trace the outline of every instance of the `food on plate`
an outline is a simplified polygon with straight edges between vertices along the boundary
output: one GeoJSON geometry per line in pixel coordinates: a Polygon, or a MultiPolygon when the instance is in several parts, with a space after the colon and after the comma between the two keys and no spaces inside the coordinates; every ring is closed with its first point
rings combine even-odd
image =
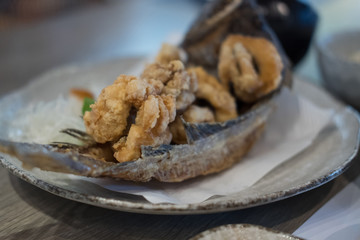
{"type": "MultiPolygon", "coordinates": [[[[179,143],[186,143],[186,133],[181,118],[190,123],[213,122],[224,122],[238,117],[235,99],[229,91],[229,87],[224,87],[215,76],[208,73],[201,67],[191,67],[187,69],[181,61],[177,59],[180,51],[177,47],[167,44],[162,47],[154,63],[147,65],[140,77],[122,75],[111,85],[105,88],[101,93],[98,100],[91,106],[91,111],[85,112],[84,119],[87,132],[98,143],[110,142],[114,151],[114,157],[119,162],[133,161],[141,157],[141,146],[151,146],[156,147],[162,144],[179,143]],[[202,107],[191,105],[196,99],[206,100],[214,112],[208,107],[202,107]],[[135,108],[134,117],[130,117],[130,108],[135,108]],[[169,128],[169,124],[174,121],[176,116],[178,121],[169,128]],[[133,123],[128,121],[129,117],[136,120],[133,123]]],[[[225,59],[230,58],[225,54],[221,54],[219,64],[225,59]]],[[[228,38],[240,37],[242,35],[233,35],[228,38]]],[[[238,86],[234,84],[235,93],[238,86]]],[[[225,46],[228,40],[224,41],[225,46]]]]}
{"type": "Polygon", "coordinates": [[[122,135],[128,124],[127,120],[132,107],[140,107],[140,105],[149,95],[154,94],[160,91],[158,88],[144,79],[138,79],[137,77],[133,76],[120,75],[113,84],[103,89],[95,104],[91,105],[92,110],[85,113],[84,118],[84,122],[88,133],[93,137],[96,142],[103,143],[110,141],[117,140],[118,136],[122,135]]]}
{"type": "Polygon", "coordinates": [[[213,111],[208,107],[202,107],[195,105],[190,105],[184,113],[180,116],[176,116],[175,121],[173,122],[169,125],[170,131],[172,134],[172,141],[177,144],[185,144],[187,143],[186,132],[184,127],[183,120],[186,122],[193,123],[211,123],[215,122],[215,117],[213,111]]]}
{"type": "Polygon", "coordinates": [[[132,124],[127,135],[122,137],[113,145],[114,156],[118,162],[125,162],[140,158],[141,154],[141,146],[158,146],[162,144],[170,144],[172,137],[169,129],[169,125],[175,118],[175,100],[173,96],[169,95],[162,95],[160,96],[150,95],[143,103],[140,107],[136,115],[135,123],[132,124]]]}
{"type": "Polygon", "coordinates": [[[219,78],[225,88],[229,89],[230,83],[232,84],[237,97],[243,101],[247,102],[251,102],[255,101],[261,97],[276,89],[280,83],[283,66],[281,58],[278,52],[272,43],[268,40],[264,38],[239,35],[229,35],[221,45],[218,68],[219,78]],[[257,74],[256,68],[259,69],[257,74]]]}
{"type": "Polygon", "coordinates": [[[291,82],[290,65],[275,36],[259,14],[254,0],[213,1],[204,10],[188,32],[180,46],[164,44],[152,64],[146,65],[140,76],[121,75],[110,85],[103,89],[94,104],[90,105],[91,111],[86,111],[83,117],[87,133],[74,129],[65,129],[63,132],[76,138],[84,144],[56,143],[48,145],[17,143],[0,140],[0,150],[16,156],[29,166],[35,166],[45,170],[78,174],[93,177],[109,177],[142,182],[154,179],[164,182],[178,182],[191,178],[218,172],[230,167],[241,159],[247,153],[260,137],[265,127],[267,119],[273,110],[274,99],[282,87],[291,82]]]}
{"type": "Polygon", "coordinates": [[[177,110],[185,110],[195,99],[195,92],[197,88],[197,81],[187,72],[183,63],[179,60],[174,60],[167,63],[162,63],[156,62],[147,66],[141,76],[142,78],[154,81],[160,81],[163,85],[161,93],[167,95],[173,95],[176,99],[176,106],[177,110]]]}
{"type": "Polygon", "coordinates": [[[236,106],[235,99],[226,88],[224,88],[216,78],[208,73],[201,67],[196,67],[187,69],[194,75],[197,80],[198,84],[198,89],[195,94],[200,99],[207,100],[210,104],[215,110],[215,117],[218,122],[226,121],[237,117],[237,111],[236,106]]]}
{"type": "Polygon", "coordinates": [[[159,63],[168,63],[174,60],[180,60],[184,62],[185,60],[185,54],[181,49],[176,46],[170,44],[164,43],[161,48],[157,56],[156,57],[155,61],[159,63]]]}

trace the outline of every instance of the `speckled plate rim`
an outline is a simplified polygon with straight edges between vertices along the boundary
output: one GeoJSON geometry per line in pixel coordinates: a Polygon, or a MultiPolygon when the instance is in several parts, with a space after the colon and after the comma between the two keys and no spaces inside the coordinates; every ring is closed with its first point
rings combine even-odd
{"type": "Polygon", "coordinates": [[[231,231],[233,229],[240,230],[239,234],[235,235],[227,236],[230,237],[240,237],[247,234],[253,234],[253,232],[246,232],[250,229],[256,230],[257,233],[261,235],[262,239],[268,239],[266,238],[270,236],[266,234],[271,234],[272,238],[273,237],[277,236],[282,239],[297,240],[302,240],[302,238],[297,237],[293,235],[272,229],[257,225],[249,224],[226,224],[228,225],[223,225],[206,230],[189,239],[190,240],[198,240],[206,238],[207,239],[213,234],[217,232],[231,231]]]}
{"type": "MultiPolygon", "coordinates": [[[[137,202],[117,199],[90,194],[80,193],[51,184],[34,176],[31,172],[18,167],[5,157],[0,156],[0,164],[10,172],[21,179],[38,187],[44,190],[64,198],[92,205],[115,210],[139,213],[154,214],[205,214],[243,209],[261,205],[277,201],[297,195],[320,186],[330,181],[340,175],[348,168],[358,152],[360,140],[360,131],[359,126],[353,131],[357,131],[357,138],[354,144],[352,153],[346,158],[343,161],[338,167],[327,173],[302,184],[293,187],[251,198],[242,199],[242,201],[237,199],[235,194],[223,196],[221,200],[218,198],[210,199],[200,203],[188,204],[174,204],[164,203],[154,204],[146,201],[142,202],[137,202]]],[[[299,84],[309,89],[311,88],[321,94],[330,101],[335,103],[334,108],[341,108],[349,112],[357,121],[360,125],[360,117],[357,111],[350,107],[345,105],[320,88],[310,83],[304,81],[296,80],[295,85],[299,84]]],[[[43,78],[52,74],[57,74],[62,71],[66,71],[66,68],[56,69],[41,76],[43,78]]],[[[73,66],[69,66],[70,71],[73,71],[73,66]]],[[[87,63],[85,67],[90,67],[87,63]]]]}

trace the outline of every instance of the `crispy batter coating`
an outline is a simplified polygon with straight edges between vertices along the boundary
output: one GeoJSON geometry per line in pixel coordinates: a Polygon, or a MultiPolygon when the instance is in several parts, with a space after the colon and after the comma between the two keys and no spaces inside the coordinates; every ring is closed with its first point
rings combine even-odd
{"type": "Polygon", "coordinates": [[[84,121],[86,128],[87,133],[91,135],[95,140],[96,142],[103,143],[110,141],[117,140],[122,134],[127,125],[127,118],[129,114],[131,108],[131,104],[127,103],[126,99],[126,95],[127,95],[125,91],[127,84],[132,80],[137,78],[133,76],[127,76],[121,75],[113,84],[103,89],[96,102],[90,106],[92,110],[90,112],[86,112],[84,116],[84,121]]]}
{"type": "Polygon", "coordinates": [[[252,102],[269,93],[278,87],[281,81],[281,73],[283,68],[283,64],[280,56],[275,47],[271,42],[264,38],[243,36],[241,35],[229,35],[221,45],[218,68],[219,76],[222,83],[229,90],[230,81],[233,85],[235,93],[240,100],[247,102],[252,102]],[[258,74],[254,62],[256,63],[259,70],[258,74]]]}
{"type": "Polygon", "coordinates": [[[214,122],[215,122],[215,118],[214,114],[209,107],[201,107],[196,105],[192,105],[183,113],[183,117],[185,121],[192,123],[214,122]]]}
{"type": "MultiPolygon", "coordinates": [[[[213,112],[207,107],[202,107],[195,105],[191,105],[183,114],[182,116],[185,121],[192,123],[214,122],[215,118],[213,112]]],[[[180,144],[184,144],[187,142],[186,139],[186,135],[184,127],[180,116],[177,116],[174,122],[172,122],[169,126],[171,134],[172,132],[173,139],[172,139],[174,143],[180,144]]]]}
{"type": "Polygon", "coordinates": [[[159,63],[155,62],[156,63],[149,64],[147,65],[141,75],[141,78],[144,79],[151,79],[162,82],[164,84],[165,84],[170,80],[173,73],[172,72],[170,68],[168,67],[168,63],[164,64],[159,63]]]}
{"type": "Polygon", "coordinates": [[[120,162],[133,160],[139,157],[141,153],[141,145],[148,145],[155,146],[165,143],[170,143],[172,138],[168,125],[175,120],[176,111],[185,109],[196,100],[194,92],[197,90],[197,83],[196,79],[187,73],[182,62],[177,59],[166,64],[156,63],[149,65],[140,78],[122,75],[111,85],[107,87],[103,90],[95,104],[91,105],[92,111],[85,114],[84,119],[87,131],[98,143],[117,142],[112,146],[115,152],[114,156],[120,162]],[[131,122],[128,122],[129,113],[132,108],[138,109],[135,121],[130,127],[131,122]]]}
{"type": "Polygon", "coordinates": [[[134,107],[139,108],[144,101],[151,95],[157,95],[161,93],[163,89],[164,85],[160,82],[152,79],[140,79],[136,78],[135,80],[129,81],[127,85],[125,90],[126,94],[126,101],[133,105],[134,107]]]}
{"type": "Polygon", "coordinates": [[[182,111],[184,110],[196,100],[196,97],[194,93],[190,91],[182,91],[179,96],[178,96],[176,100],[177,100],[177,110],[182,111]]]}
{"type": "Polygon", "coordinates": [[[159,63],[166,64],[174,60],[184,60],[182,56],[181,50],[176,46],[165,43],[163,43],[161,48],[157,56],[156,57],[155,61],[159,63]]]}
{"type": "Polygon", "coordinates": [[[140,79],[134,76],[120,75],[113,84],[103,89],[96,102],[91,105],[91,111],[84,114],[84,121],[87,133],[91,135],[96,142],[103,143],[110,141],[116,141],[123,135],[127,125],[127,120],[130,110],[133,106],[139,108],[143,101],[151,94],[159,94],[163,88],[155,86],[144,79],[140,79]]]}
{"type": "Polygon", "coordinates": [[[161,81],[164,85],[162,90],[162,94],[175,96],[176,100],[176,108],[181,111],[186,109],[189,105],[195,101],[195,97],[194,93],[197,89],[197,80],[193,77],[186,71],[182,62],[178,60],[174,60],[166,64],[158,63],[154,63],[147,66],[141,76],[141,78],[146,79],[151,79],[154,81],[161,81]]]}
{"type": "Polygon", "coordinates": [[[175,120],[176,114],[176,101],[174,97],[173,96],[161,95],[163,101],[169,113],[169,122],[173,122],[175,120]]]}
{"type": "Polygon", "coordinates": [[[170,144],[172,137],[168,125],[174,120],[176,112],[175,105],[175,99],[171,96],[160,96],[150,95],[147,100],[144,101],[139,110],[136,117],[135,124],[132,125],[127,136],[122,138],[112,146],[115,151],[114,157],[120,162],[130,161],[139,158],[141,155],[141,145],[154,146],[158,146],[162,144],[170,144]]]}
{"type": "Polygon", "coordinates": [[[281,60],[274,46],[265,39],[234,35],[227,38],[221,47],[220,58],[218,69],[222,84],[200,67],[193,67],[186,70],[182,61],[180,49],[173,46],[164,44],[156,59],[155,63],[147,65],[140,78],[132,76],[120,75],[114,83],[103,90],[95,103],[91,105],[92,111],[85,113],[84,120],[87,132],[99,143],[106,143],[112,146],[115,159],[120,162],[135,160],[141,157],[141,146],[158,146],[162,144],[168,144],[172,141],[179,144],[186,143],[186,135],[181,118],[190,123],[212,122],[216,121],[223,122],[237,117],[235,98],[229,93],[230,83],[234,86],[235,93],[244,101],[252,101],[266,94],[276,88],[280,81],[282,66],[281,60]],[[215,113],[209,108],[192,105],[197,98],[206,100],[214,109],[215,113]],[[259,74],[254,65],[254,59],[259,66],[259,74]]]}
{"type": "Polygon", "coordinates": [[[235,100],[227,90],[218,82],[216,78],[209,74],[201,67],[196,67],[194,68],[189,68],[188,71],[196,75],[198,83],[198,89],[196,92],[196,97],[207,100],[215,109],[215,119],[220,122],[229,120],[237,117],[237,113],[235,100]]]}

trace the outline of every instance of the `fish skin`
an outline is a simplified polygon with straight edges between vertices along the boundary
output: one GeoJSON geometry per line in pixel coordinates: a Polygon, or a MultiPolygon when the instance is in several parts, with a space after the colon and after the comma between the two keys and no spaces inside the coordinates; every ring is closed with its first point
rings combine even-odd
{"type": "Polygon", "coordinates": [[[145,182],[156,179],[162,182],[179,182],[191,178],[221,171],[231,166],[242,158],[248,151],[260,136],[264,128],[266,121],[273,109],[269,107],[264,107],[256,114],[250,113],[238,118],[224,126],[221,130],[208,136],[196,140],[190,144],[170,145],[165,145],[155,148],[143,146],[143,150],[142,157],[134,161],[119,163],[113,163],[101,161],[78,153],[75,149],[58,152],[57,149],[49,145],[30,143],[13,142],[0,139],[0,152],[13,156],[22,161],[24,168],[29,169],[36,167],[46,171],[69,173],[91,177],[109,177],[141,182],[145,182]]]}

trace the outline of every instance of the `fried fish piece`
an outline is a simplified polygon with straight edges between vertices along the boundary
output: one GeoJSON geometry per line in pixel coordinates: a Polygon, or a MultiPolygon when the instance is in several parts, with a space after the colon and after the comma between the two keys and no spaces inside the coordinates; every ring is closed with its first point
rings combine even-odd
{"type": "Polygon", "coordinates": [[[184,64],[179,60],[174,60],[167,63],[160,63],[156,62],[151,64],[146,67],[141,76],[141,78],[145,79],[149,79],[153,81],[161,81],[164,85],[162,90],[162,94],[175,96],[176,100],[176,108],[181,111],[185,110],[188,106],[194,102],[196,98],[194,93],[198,88],[197,84],[197,80],[190,75],[185,69],[184,64]]]}
{"type": "Polygon", "coordinates": [[[253,102],[274,90],[281,84],[283,65],[280,55],[274,45],[268,40],[264,38],[245,36],[239,34],[233,35],[229,35],[221,45],[218,68],[219,76],[222,83],[225,88],[229,89],[230,82],[232,83],[234,88],[235,93],[240,100],[247,102],[253,102]]]}
{"type": "Polygon", "coordinates": [[[181,117],[187,122],[192,123],[208,123],[215,122],[215,118],[214,114],[209,107],[202,107],[192,104],[194,105],[190,105],[188,109],[184,112],[182,116],[177,116],[176,117],[174,122],[172,122],[169,126],[171,134],[172,132],[173,137],[172,141],[175,143],[179,144],[183,144],[187,143],[186,135],[183,123],[181,119],[181,117]]]}
{"type": "Polygon", "coordinates": [[[136,117],[135,124],[131,125],[128,135],[126,137],[122,137],[118,142],[113,145],[114,155],[117,161],[124,162],[138,159],[141,155],[141,147],[142,145],[155,147],[164,144],[170,144],[172,137],[168,126],[170,122],[174,121],[176,108],[175,107],[175,99],[171,96],[160,96],[150,95],[147,100],[144,101],[139,110],[136,117]]]}
{"type": "Polygon", "coordinates": [[[216,121],[220,122],[229,120],[237,117],[237,113],[235,100],[227,90],[223,87],[221,83],[218,82],[216,78],[209,74],[201,67],[188,68],[188,71],[195,74],[198,84],[198,88],[196,92],[196,97],[207,100],[215,109],[215,117],[216,121]]]}
{"type": "Polygon", "coordinates": [[[185,58],[185,53],[178,47],[167,43],[163,43],[162,46],[155,59],[155,61],[159,63],[166,64],[174,60],[180,60],[184,62],[186,57],[185,58]]]}
{"type": "Polygon", "coordinates": [[[134,76],[128,75],[120,75],[112,84],[103,89],[96,102],[89,107],[91,107],[91,111],[85,113],[83,117],[87,133],[91,135],[97,143],[103,143],[117,140],[123,135],[128,123],[127,122],[131,108],[134,107],[139,108],[143,101],[151,94],[158,94],[162,90],[162,86],[157,86],[153,84],[145,79],[140,79],[134,76]]]}

